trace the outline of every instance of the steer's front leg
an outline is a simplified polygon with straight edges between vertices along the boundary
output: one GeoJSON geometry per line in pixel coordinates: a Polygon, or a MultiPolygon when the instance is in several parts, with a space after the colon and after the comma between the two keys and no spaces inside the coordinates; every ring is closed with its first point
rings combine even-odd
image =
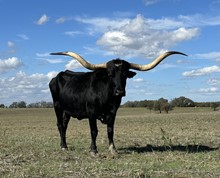
{"type": "Polygon", "coordinates": [[[91,141],[90,152],[92,156],[96,156],[98,152],[97,149],[96,143],[96,139],[98,134],[97,124],[97,120],[94,118],[89,118],[90,129],[91,135],[91,141]]]}
{"type": "Polygon", "coordinates": [[[114,126],[115,118],[116,117],[112,118],[111,122],[107,124],[107,131],[109,142],[109,150],[113,156],[114,155],[117,154],[117,151],[114,144],[114,138],[113,140],[114,134],[114,126]]]}

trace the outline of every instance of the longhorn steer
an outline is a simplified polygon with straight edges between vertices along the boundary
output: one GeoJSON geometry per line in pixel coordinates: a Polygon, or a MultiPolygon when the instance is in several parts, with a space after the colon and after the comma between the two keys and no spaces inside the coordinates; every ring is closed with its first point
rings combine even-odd
{"type": "Polygon", "coordinates": [[[84,67],[90,70],[94,70],[91,72],[73,72],[69,71],[61,72],[54,78],[50,81],[49,85],[53,100],[57,121],[57,126],[60,134],[61,142],[60,144],[62,149],[67,149],[66,138],[66,134],[67,126],[71,116],[80,120],[85,118],[89,118],[89,122],[91,134],[91,142],[90,151],[92,155],[96,155],[98,153],[96,145],[96,138],[98,134],[97,123],[97,119],[101,120],[102,123],[107,124],[107,131],[109,143],[109,149],[112,154],[116,153],[113,137],[114,133],[114,125],[116,113],[120,105],[122,97],[125,96],[126,78],[131,78],[137,74],[129,69],[133,69],[141,71],[146,71],[152,69],[168,56],[174,54],[179,54],[184,55],[186,54],[174,51],[170,51],[161,55],[151,63],[146,65],[141,65],[130,63],[124,60],[116,59],[103,64],[90,64],[78,54],[71,52],[66,52],[50,53],[53,55],[67,55],[72,57],[79,61],[84,67]]]}

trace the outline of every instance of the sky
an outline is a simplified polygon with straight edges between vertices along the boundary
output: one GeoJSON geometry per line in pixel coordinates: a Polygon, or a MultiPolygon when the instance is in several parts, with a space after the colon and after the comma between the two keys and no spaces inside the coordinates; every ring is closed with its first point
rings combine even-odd
{"type": "Polygon", "coordinates": [[[189,55],[188,56],[176,55],[169,56],[155,68],[149,71],[138,71],[135,77],[127,80],[126,95],[121,102],[140,100],[155,100],[162,97],[171,100],[180,96],[184,96],[198,102],[220,101],[220,0],[110,0],[95,0],[91,1],[82,0],[78,1],[66,0],[0,0],[0,104],[9,105],[13,102],[25,101],[27,104],[42,101],[52,101],[51,95],[48,86],[49,81],[61,71],[67,70],[88,72],[79,63],[70,57],[48,55],[52,52],[71,51],[79,54],[91,63],[102,63],[116,58],[120,58],[132,63],[147,64],[166,51],[179,51],[189,55]]]}

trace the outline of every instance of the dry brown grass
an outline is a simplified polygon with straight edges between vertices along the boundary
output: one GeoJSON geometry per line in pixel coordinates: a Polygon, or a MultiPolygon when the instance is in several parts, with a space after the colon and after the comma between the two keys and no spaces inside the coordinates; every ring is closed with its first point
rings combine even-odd
{"type": "Polygon", "coordinates": [[[59,139],[54,112],[52,109],[0,109],[0,177],[81,177],[185,177],[220,177],[220,136],[220,111],[214,112],[210,109],[205,108],[176,109],[168,114],[159,114],[154,112],[150,112],[143,108],[121,108],[118,113],[115,129],[115,141],[119,154],[117,157],[113,157],[109,154],[108,149],[106,131],[106,126],[99,123],[99,133],[97,141],[100,156],[96,158],[92,158],[89,154],[90,136],[88,122],[87,120],[79,121],[73,118],[70,122],[67,135],[67,140],[70,150],[66,152],[61,151],[59,147],[59,139]]]}

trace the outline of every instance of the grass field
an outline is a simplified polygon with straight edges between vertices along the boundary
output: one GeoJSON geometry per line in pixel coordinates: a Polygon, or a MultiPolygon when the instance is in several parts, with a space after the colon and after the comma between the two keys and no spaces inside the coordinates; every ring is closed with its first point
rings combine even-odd
{"type": "Polygon", "coordinates": [[[115,128],[115,143],[118,150],[118,156],[111,156],[108,150],[106,126],[98,122],[99,130],[99,134],[97,140],[97,144],[100,155],[96,158],[90,156],[89,152],[90,140],[90,136],[88,120],[79,121],[75,119],[71,119],[67,133],[67,140],[70,151],[62,151],[59,146],[60,139],[57,130],[55,117],[53,109],[0,109],[0,177],[30,177],[39,178],[44,177],[48,178],[57,177],[73,178],[94,177],[101,177],[99,178],[112,177],[173,177],[220,177],[220,145],[220,111],[213,112],[210,108],[198,108],[182,109],[178,108],[168,114],[151,112],[143,108],[121,108],[118,112],[115,128]]]}

